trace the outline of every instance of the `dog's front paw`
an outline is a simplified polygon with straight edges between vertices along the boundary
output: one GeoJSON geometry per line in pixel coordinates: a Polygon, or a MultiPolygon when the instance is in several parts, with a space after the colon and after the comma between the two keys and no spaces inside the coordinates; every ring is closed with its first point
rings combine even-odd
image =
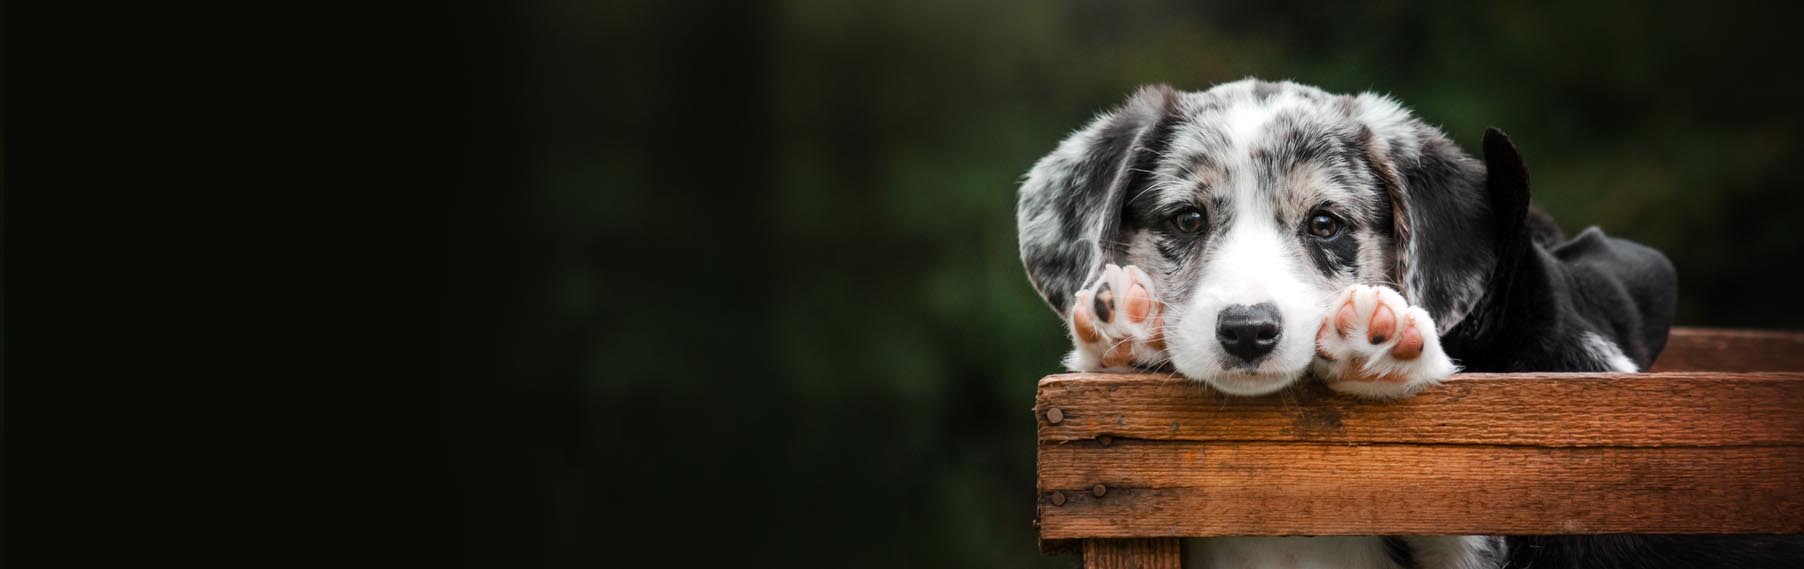
{"type": "Polygon", "coordinates": [[[1424,309],[1412,306],[1396,291],[1384,286],[1353,285],[1342,291],[1330,305],[1328,314],[1318,334],[1316,358],[1313,365],[1315,374],[1336,391],[1372,398],[1396,398],[1410,395],[1453,374],[1458,369],[1442,350],[1434,323],[1424,309]]]}
{"type": "Polygon", "coordinates": [[[1076,293],[1068,320],[1074,343],[1074,349],[1064,362],[1071,371],[1095,371],[1111,368],[1126,368],[1135,363],[1158,365],[1166,360],[1163,333],[1162,305],[1155,295],[1152,280],[1144,271],[1131,265],[1125,268],[1109,264],[1097,282],[1076,293]]]}

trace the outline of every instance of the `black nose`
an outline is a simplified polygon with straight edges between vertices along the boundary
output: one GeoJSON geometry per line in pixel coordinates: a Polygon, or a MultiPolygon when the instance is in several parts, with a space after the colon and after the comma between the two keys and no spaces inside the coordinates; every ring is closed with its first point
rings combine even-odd
{"type": "Polygon", "coordinates": [[[1281,320],[1274,304],[1268,302],[1254,305],[1236,305],[1225,308],[1218,314],[1217,334],[1218,340],[1226,352],[1249,362],[1262,357],[1273,351],[1281,334],[1281,320]]]}

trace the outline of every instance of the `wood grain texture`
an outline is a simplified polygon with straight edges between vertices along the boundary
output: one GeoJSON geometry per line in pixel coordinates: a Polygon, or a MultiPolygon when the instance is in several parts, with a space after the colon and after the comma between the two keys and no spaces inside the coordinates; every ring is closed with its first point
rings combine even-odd
{"type": "Polygon", "coordinates": [[[1068,499],[1062,506],[1041,505],[1041,538],[1262,535],[1690,533],[1804,533],[1804,454],[1794,447],[1560,448],[1446,445],[1367,445],[1118,441],[1111,448],[1085,442],[1045,445],[1040,448],[1040,483],[1048,492],[1063,489],[1068,499]],[[1110,488],[1102,498],[1081,490],[1099,482],[1110,488]]]}
{"type": "Polygon", "coordinates": [[[1804,371],[1804,333],[1679,329],[1655,369],[1695,371],[1640,374],[1462,374],[1409,400],[1379,403],[1340,396],[1311,381],[1275,396],[1231,398],[1191,381],[1158,374],[1060,374],[1041,380],[1037,401],[1041,538],[1052,545],[1093,538],[1159,538],[1255,535],[1706,533],[1804,533],[1804,371]],[[1719,370],[1791,370],[1736,373],[1719,370]]]}
{"type": "Polygon", "coordinates": [[[1083,544],[1084,568],[1089,569],[1181,569],[1181,544],[1179,539],[1087,539],[1083,544]]]}
{"type": "Polygon", "coordinates": [[[1669,371],[1804,371],[1804,332],[1791,331],[1741,330],[1700,328],[1674,328],[1670,334],[1668,343],[1650,371],[1662,372],[1669,371]]]}
{"type": "Polygon", "coordinates": [[[1058,408],[1063,419],[1057,425],[1040,420],[1039,439],[1044,442],[1089,440],[1104,436],[1153,440],[1530,445],[1549,447],[1628,446],[1804,445],[1804,373],[1687,373],[1651,374],[1461,374],[1414,397],[1399,401],[1370,401],[1337,394],[1312,381],[1269,397],[1234,397],[1215,392],[1199,383],[1158,374],[1060,374],[1041,380],[1036,407],[1042,414],[1058,408]]]}

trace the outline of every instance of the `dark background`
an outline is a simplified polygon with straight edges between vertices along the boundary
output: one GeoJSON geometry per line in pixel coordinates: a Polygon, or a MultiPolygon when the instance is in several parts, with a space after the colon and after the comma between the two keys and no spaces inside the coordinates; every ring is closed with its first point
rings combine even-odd
{"type": "MultiPolygon", "coordinates": [[[[639,2],[531,0],[482,5],[263,7],[267,13],[136,5],[141,14],[78,8],[76,33],[43,43],[8,41],[7,55],[73,54],[86,60],[26,80],[26,96],[74,78],[108,82],[63,98],[73,113],[12,113],[63,137],[78,157],[100,148],[122,156],[49,169],[9,145],[8,164],[71,180],[113,173],[119,199],[65,191],[78,217],[133,228],[108,239],[73,230],[61,242],[132,259],[127,265],[74,254],[31,274],[99,266],[105,278],[71,280],[80,307],[117,298],[155,314],[60,315],[72,338],[171,342],[170,350],[96,351],[60,360],[73,370],[100,360],[132,366],[124,388],[76,399],[85,407],[150,414],[123,427],[68,430],[145,450],[73,478],[87,492],[155,502],[157,507],[60,508],[135,532],[162,527],[178,536],[115,552],[187,559],[223,546],[277,539],[230,560],[257,565],[309,552],[377,546],[389,554],[330,557],[414,566],[429,556],[478,567],[787,566],[1015,567],[1072,565],[1037,553],[1033,529],[1031,394],[1068,346],[1060,324],[1027,284],[1017,258],[1012,204],[1021,175],[1064,136],[1147,82],[1194,90],[1249,76],[1392,94],[1471,150],[1487,125],[1507,129],[1526,156],[1537,200],[1573,231],[1592,224],[1665,250],[1681,272],[1681,324],[1804,328],[1804,304],[1791,299],[1804,251],[1798,13],[1788,4],[1374,3],[942,1],[639,2]],[[221,376],[217,386],[148,380],[157,371],[221,376]],[[219,189],[204,199],[148,190],[151,181],[219,189]],[[155,392],[217,417],[138,403],[155,392]],[[206,35],[141,23],[145,14],[188,23],[206,35]],[[140,213],[146,205],[181,211],[206,225],[140,213]],[[169,323],[203,330],[220,344],[171,335],[169,323]],[[173,523],[184,512],[207,520],[220,533],[173,523]],[[102,47],[87,40],[122,30],[139,34],[102,47]]],[[[100,448],[72,443],[59,456],[104,455],[100,448]]],[[[64,534],[83,535],[96,522],[79,516],[64,534]]]]}
{"type": "Polygon", "coordinates": [[[1082,2],[909,0],[694,3],[534,1],[495,20],[496,42],[497,131],[511,151],[496,193],[473,193],[468,246],[485,320],[449,358],[480,371],[448,410],[465,559],[509,565],[631,566],[646,558],[679,564],[970,567],[1070,566],[1069,559],[1040,557],[1034,544],[1031,399],[1036,378],[1055,370],[1067,340],[1022,275],[1015,246],[1014,191],[1026,169],[1065,135],[1142,84],[1164,82],[1190,90],[1249,76],[1296,80],[1339,92],[1389,92],[1472,150],[1486,125],[1509,130],[1530,164],[1537,201],[1573,231],[1594,224],[1665,251],[1681,271],[1681,324],[1799,328],[1804,304],[1783,301],[1798,285],[1783,276],[1803,255],[1798,52],[1797,14],[1733,2],[1652,6],[1562,2],[1454,7],[1449,3],[1082,2]]]}
{"type": "Polygon", "coordinates": [[[1015,251],[1014,190],[1027,168],[1068,133],[1146,82],[1193,90],[1248,76],[1301,81],[1339,92],[1389,92],[1472,150],[1486,125],[1506,128],[1527,157],[1537,201],[1573,231],[1594,224],[1665,251],[1681,271],[1681,324],[1791,328],[1804,324],[1804,304],[1779,301],[1798,287],[1784,276],[1803,256],[1801,172],[1797,15],[1734,2],[1653,6],[1558,2],[1460,7],[1434,1],[1277,5],[1261,2],[915,2],[527,2],[500,20],[501,131],[513,153],[500,193],[476,195],[488,322],[457,352],[486,366],[450,411],[467,559],[546,566],[630,566],[647,557],[680,564],[1016,567],[1071,565],[1036,553],[1033,528],[1031,396],[1035,379],[1056,369],[1067,340],[1025,280],[1015,251]]]}

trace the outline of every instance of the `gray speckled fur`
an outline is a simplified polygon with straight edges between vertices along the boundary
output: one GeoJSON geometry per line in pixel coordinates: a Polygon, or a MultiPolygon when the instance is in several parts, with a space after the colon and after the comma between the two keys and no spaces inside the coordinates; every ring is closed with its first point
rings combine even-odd
{"type": "MultiPolygon", "coordinates": [[[[1391,284],[1428,311],[1443,332],[1458,324],[1478,299],[1492,260],[1486,247],[1463,247],[1457,242],[1484,238],[1491,227],[1484,192],[1484,167],[1461,151],[1437,129],[1415,118],[1393,100],[1376,94],[1336,95],[1292,82],[1267,82],[1248,79],[1197,92],[1179,92],[1164,86],[1144,87],[1117,108],[1096,117],[1032,168],[1019,192],[1017,217],[1022,258],[1032,283],[1056,312],[1065,314],[1071,294],[1092,280],[1105,263],[1140,264],[1170,286],[1168,293],[1178,297],[1203,259],[1162,259],[1144,254],[1161,248],[1145,215],[1166,204],[1191,199],[1220,200],[1210,191],[1230,176],[1254,176],[1280,200],[1279,212],[1289,224],[1322,201],[1335,202],[1355,223],[1357,250],[1316,262],[1329,268],[1327,279],[1391,284]],[[1232,115],[1252,108],[1272,111],[1253,131],[1232,132],[1232,115]],[[1231,170],[1226,152],[1248,152],[1252,171],[1231,170]],[[1325,183],[1297,184],[1302,177],[1325,183]],[[1422,242],[1448,244],[1424,249],[1422,242]]],[[[1210,208],[1212,225],[1226,226],[1228,207],[1210,208]]]]}

